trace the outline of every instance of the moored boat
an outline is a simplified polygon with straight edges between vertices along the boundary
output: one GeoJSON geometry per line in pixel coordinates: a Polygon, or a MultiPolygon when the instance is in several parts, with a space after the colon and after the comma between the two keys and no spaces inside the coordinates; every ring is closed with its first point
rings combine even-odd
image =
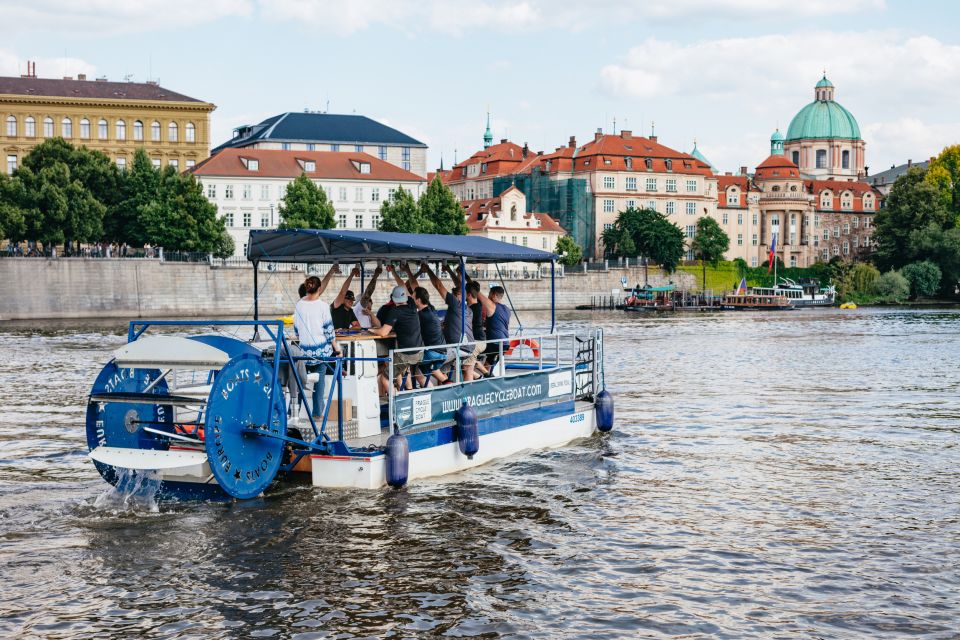
{"type": "Polygon", "coordinates": [[[755,294],[781,296],[786,298],[797,308],[818,307],[831,307],[835,304],[836,292],[834,287],[821,287],[817,280],[803,280],[799,283],[787,278],[781,278],[775,287],[755,287],[750,290],[755,294]]]}
{"type": "Polygon", "coordinates": [[[459,261],[460,290],[465,290],[465,263],[535,262],[551,264],[551,297],[554,301],[554,254],[483,238],[334,230],[251,231],[246,257],[253,263],[253,320],[139,320],[130,322],[127,344],[117,350],[96,379],[89,398],[86,423],[89,454],[104,479],[117,486],[137,477],[158,482],[158,497],[244,499],[259,496],[280,478],[301,476],[318,487],[374,489],[388,485],[401,486],[411,480],[454,473],[522,451],[556,447],[613,427],[613,401],[604,384],[602,330],[557,331],[553,307],[549,331],[486,342],[498,357],[490,377],[464,381],[460,364],[467,356],[462,328],[460,343],[430,346],[448,353],[453,384],[399,389],[390,383],[384,397],[378,391],[378,374],[394,381],[394,368],[411,349],[398,349],[386,339],[361,331],[337,337],[344,353],[336,358],[304,355],[284,332],[284,321],[259,318],[259,267],[268,263],[357,264],[363,281],[366,262],[382,260],[459,261]],[[314,418],[306,397],[324,374],[324,415],[314,418]],[[221,333],[190,335],[149,332],[172,327],[181,332],[215,329],[221,333]],[[249,339],[225,333],[239,328],[252,330],[249,339]],[[320,371],[303,375],[303,364],[320,371]]]}
{"type": "Polygon", "coordinates": [[[782,310],[791,310],[795,308],[791,301],[785,297],[780,295],[759,294],[752,291],[745,293],[733,293],[724,296],[721,302],[721,308],[725,310],[781,311],[782,310]]]}

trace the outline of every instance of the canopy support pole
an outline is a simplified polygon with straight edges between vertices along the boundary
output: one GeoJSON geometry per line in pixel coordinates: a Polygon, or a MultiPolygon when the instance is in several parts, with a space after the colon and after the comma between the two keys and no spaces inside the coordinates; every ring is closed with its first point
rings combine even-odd
{"type": "MultiPolygon", "coordinates": [[[[359,264],[360,272],[360,286],[361,298],[365,288],[365,267],[364,262],[362,259],[359,264]]],[[[359,304],[359,298],[357,302],[359,304]]]]}
{"type": "Polygon", "coordinates": [[[523,327],[517,311],[512,302],[509,290],[505,285],[502,274],[500,270],[499,263],[495,263],[496,270],[500,283],[503,288],[511,310],[516,318],[518,327],[517,328],[517,335],[522,334],[523,327]]]}
{"type": "MultiPolygon", "coordinates": [[[[253,318],[255,322],[259,321],[259,296],[258,275],[259,267],[258,269],[259,261],[254,260],[253,263],[253,286],[254,290],[253,313],[253,318]]],[[[259,340],[259,325],[255,325],[254,329],[253,340],[255,341],[259,340]]]]}
{"type": "Polygon", "coordinates": [[[551,270],[550,268],[551,279],[551,334],[555,333],[556,325],[556,291],[555,268],[555,260],[551,259],[551,270]]]}
{"type": "Polygon", "coordinates": [[[466,283],[465,260],[462,256],[459,258],[460,274],[460,280],[459,284],[461,296],[461,303],[460,307],[461,319],[461,329],[460,342],[463,342],[465,335],[465,322],[466,300],[466,293],[465,289],[466,283]]]}

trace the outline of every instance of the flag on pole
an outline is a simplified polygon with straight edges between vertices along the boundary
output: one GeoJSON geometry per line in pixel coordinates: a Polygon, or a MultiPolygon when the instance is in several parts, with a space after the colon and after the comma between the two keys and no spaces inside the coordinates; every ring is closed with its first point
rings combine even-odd
{"type": "Polygon", "coordinates": [[[747,292],[747,286],[745,277],[743,277],[740,282],[737,288],[736,293],[737,295],[746,294],[747,292]]]}
{"type": "Polygon", "coordinates": [[[768,275],[773,267],[776,256],[776,249],[777,235],[773,233],[773,238],[771,246],[769,251],[768,262],[768,275]]]}

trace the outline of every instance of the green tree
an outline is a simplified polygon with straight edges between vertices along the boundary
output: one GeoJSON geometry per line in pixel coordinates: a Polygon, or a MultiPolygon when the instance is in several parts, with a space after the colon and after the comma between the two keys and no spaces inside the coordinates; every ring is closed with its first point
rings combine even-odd
{"type": "Polygon", "coordinates": [[[927,297],[935,295],[939,291],[941,276],[941,270],[936,264],[928,260],[908,264],[901,271],[902,275],[910,282],[911,296],[915,298],[922,297],[927,297]]]}
{"type": "Polygon", "coordinates": [[[629,208],[619,214],[616,221],[600,235],[607,254],[615,256],[634,257],[641,255],[653,260],[669,273],[674,272],[684,252],[684,233],[662,214],[650,209],[629,208]]]}
{"type": "Polygon", "coordinates": [[[874,284],[874,291],[879,301],[890,303],[899,303],[907,299],[910,294],[910,285],[906,278],[898,271],[891,270],[878,277],[874,284]]]}
{"type": "Polygon", "coordinates": [[[558,240],[554,252],[560,257],[559,262],[564,265],[570,267],[575,266],[582,261],[582,249],[570,235],[563,235],[558,240]]]}
{"type": "Polygon", "coordinates": [[[706,290],[706,268],[707,262],[716,269],[725,252],[729,249],[729,238],[713,217],[706,216],[699,219],[696,225],[696,233],[691,243],[690,248],[701,262],[702,270],[702,289],[706,290]]]}
{"type": "Polygon", "coordinates": [[[421,195],[418,201],[418,205],[423,217],[430,223],[431,233],[451,235],[465,235],[470,231],[465,221],[465,213],[463,208],[449,188],[442,181],[439,176],[436,176],[421,195]]]}
{"type": "Polygon", "coordinates": [[[126,242],[135,246],[141,246],[156,241],[150,238],[144,226],[141,216],[142,209],[155,200],[160,193],[161,171],[153,166],[149,157],[142,147],[135,152],[130,168],[120,174],[117,196],[114,203],[108,207],[108,212],[104,222],[104,231],[105,239],[116,242],[126,242]]]}
{"type": "Polygon", "coordinates": [[[418,204],[409,191],[398,187],[389,198],[382,203],[381,208],[380,230],[384,231],[408,233],[432,233],[434,229],[433,222],[424,216],[418,204]]]}
{"type": "Polygon", "coordinates": [[[913,232],[935,225],[939,228],[952,227],[951,215],[941,193],[936,186],[925,180],[926,170],[914,167],[895,182],[883,208],[875,216],[875,232],[873,238],[875,243],[874,260],[882,269],[898,268],[914,260],[915,255],[911,252],[910,239],[913,232]]]}
{"type": "Polygon", "coordinates": [[[856,263],[852,265],[839,260],[834,269],[834,282],[836,286],[839,299],[844,302],[849,301],[861,303],[871,302],[875,289],[875,284],[881,274],[875,266],[867,263],[856,263]]]}
{"type": "Polygon", "coordinates": [[[144,233],[150,242],[170,250],[211,253],[221,257],[229,256],[234,251],[234,243],[225,228],[223,220],[218,216],[216,206],[207,200],[200,184],[192,174],[180,174],[170,166],[162,170],[156,197],[147,203],[138,207],[138,215],[142,222],[144,233]]]}
{"type": "Polygon", "coordinates": [[[934,223],[922,229],[915,230],[910,234],[909,243],[909,255],[916,260],[929,260],[935,263],[941,271],[941,295],[949,297],[954,295],[956,286],[960,278],[960,228],[944,229],[934,223]]]}
{"type": "Polygon", "coordinates": [[[326,193],[303,173],[288,185],[286,192],[279,206],[280,229],[329,229],[336,227],[335,210],[332,204],[327,200],[326,193]]]}
{"type": "Polygon", "coordinates": [[[938,157],[931,162],[926,175],[925,180],[939,191],[944,203],[950,210],[954,217],[954,222],[949,226],[957,226],[957,218],[960,214],[960,145],[953,145],[945,148],[938,157]]]}
{"type": "Polygon", "coordinates": [[[0,174],[0,237],[15,241],[23,239],[25,228],[25,217],[21,205],[23,200],[22,185],[18,177],[9,177],[5,174],[0,174]]]}

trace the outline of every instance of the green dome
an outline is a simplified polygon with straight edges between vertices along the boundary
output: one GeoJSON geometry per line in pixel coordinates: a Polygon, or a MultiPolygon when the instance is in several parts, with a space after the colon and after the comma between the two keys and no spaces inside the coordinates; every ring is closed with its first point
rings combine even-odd
{"type": "Polygon", "coordinates": [[[825,75],[824,75],[820,81],[814,86],[817,88],[823,88],[828,87],[833,88],[834,86],[831,81],[828,80],[825,75]]]}
{"type": "Polygon", "coordinates": [[[852,114],[838,103],[832,100],[817,100],[804,107],[791,121],[787,133],[786,140],[791,141],[805,139],[842,139],[861,140],[861,135],[858,124],[852,114]]]}
{"type": "Polygon", "coordinates": [[[696,141],[694,141],[694,149],[688,154],[700,161],[709,166],[711,170],[715,173],[717,173],[716,169],[714,166],[700,151],[697,146],[696,141]]]}
{"type": "Polygon", "coordinates": [[[783,141],[784,139],[783,135],[779,132],[779,129],[776,129],[774,133],[771,136],[770,141],[773,142],[779,141],[783,141]]]}

